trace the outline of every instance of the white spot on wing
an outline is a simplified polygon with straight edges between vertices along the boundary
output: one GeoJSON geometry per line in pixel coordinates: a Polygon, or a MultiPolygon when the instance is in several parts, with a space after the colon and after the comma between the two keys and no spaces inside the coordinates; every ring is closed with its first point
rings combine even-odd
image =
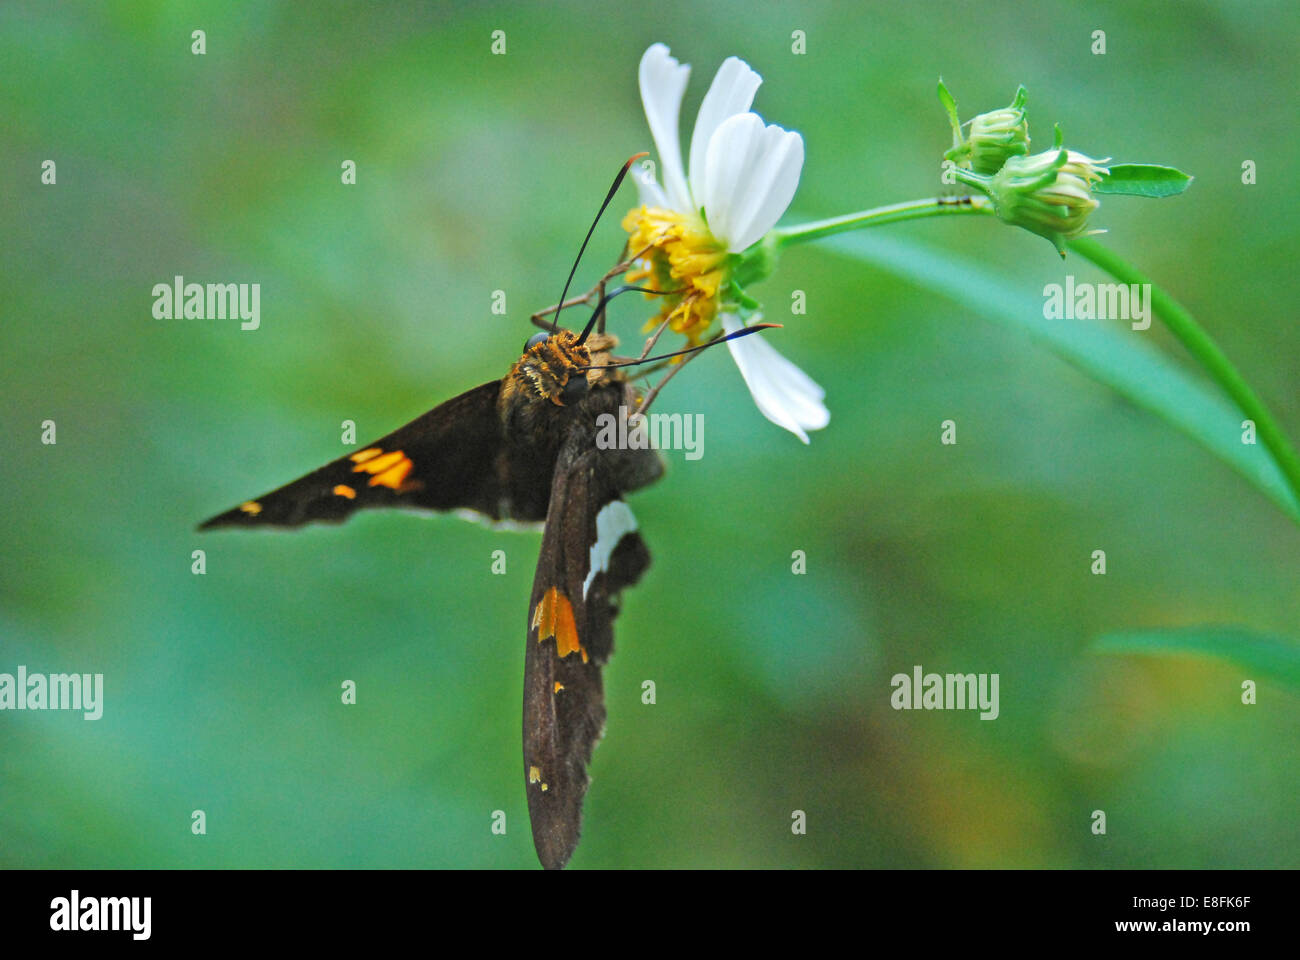
{"type": "MultiPolygon", "coordinates": [[[[508,519],[494,520],[485,514],[469,508],[459,508],[454,511],[456,515],[462,519],[481,525],[493,530],[509,532],[538,532],[544,529],[544,521],[533,522],[508,519]]],[[[437,515],[431,512],[426,515],[432,517],[437,515]]]]}
{"type": "Polygon", "coordinates": [[[583,598],[584,602],[597,572],[607,572],[610,559],[616,547],[623,537],[637,529],[636,520],[629,507],[621,500],[614,500],[602,508],[596,516],[596,541],[590,548],[589,571],[583,583],[583,598]]]}

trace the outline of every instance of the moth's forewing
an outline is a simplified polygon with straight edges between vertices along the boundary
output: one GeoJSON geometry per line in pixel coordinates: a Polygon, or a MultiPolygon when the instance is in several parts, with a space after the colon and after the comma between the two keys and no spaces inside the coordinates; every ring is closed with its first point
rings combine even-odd
{"type": "MultiPolygon", "coordinates": [[[[588,784],[587,767],[605,722],[601,668],[613,651],[613,625],[618,591],[636,582],[649,565],[649,555],[629,508],[622,502],[616,476],[636,475],[640,485],[658,476],[661,466],[652,451],[636,451],[637,468],[615,470],[607,452],[596,449],[585,423],[577,422],[571,429],[557,460],[546,526],[528,612],[523,728],[525,781],[535,846],[543,867],[556,870],[566,864],[578,842],[582,803],[588,784]]],[[[629,452],[619,451],[615,461],[628,468],[629,452]]]]}
{"type": "Polygon", "coordinates": [[[341,522],[358,509],[379,507],[442,510],[467,508],[501,520],[502,494],[498,463],[502,445],[501,421],[496,407],[501,384],[495,380],[453,398],[397,430],[278,489],[207,520],[199,529],[229,526],[298,526],[312,521],[341,522]]]}

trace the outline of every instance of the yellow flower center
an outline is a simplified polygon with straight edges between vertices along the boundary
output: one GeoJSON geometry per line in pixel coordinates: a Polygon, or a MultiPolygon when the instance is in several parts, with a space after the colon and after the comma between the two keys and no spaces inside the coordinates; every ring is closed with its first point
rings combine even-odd
{"type": "Polygon", "coordinates": [[[670,330],[685,335],[693,346],[711,325],[716,314],[719,290],[726,278],[728,255],[725,248],[713,237],[700,217],[659,208],[642,206],[629,212],[621,225],[629,234],[628,250],[634,255],[640,254],[633,268],[626,275],[627,282],[656,291],[646,296],[662,296],[661,310],[646,325],[647,331],[667,320],[670,330]]]}

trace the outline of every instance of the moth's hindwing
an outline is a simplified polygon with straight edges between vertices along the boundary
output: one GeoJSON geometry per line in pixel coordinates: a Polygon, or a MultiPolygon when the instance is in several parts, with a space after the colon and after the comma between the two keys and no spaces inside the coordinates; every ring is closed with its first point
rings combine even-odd
{"type": "Polygon", "coordinates": [[[635,583],[649,565],[649,554],[629,508],[621,501],[606,461],[580,428],[574,428],[561,449],[555,471],[546,526],[528,612],[523,727],[526,788],[535,847],[542,865],[549,869],[563,868],[578,843],[582,802],[588,783],[587,767],[605,721],[601,668],[612,653],[616,596],[622,588],[635,583]]]}
{"type": "Polygon", "coordinates": [[[297,526],[313,521],[340,522],[360,508],[403,507],[442,510],[468,508],[500,520],[501,492],[496,463],[502,446],[500,418],[496,409],[501,383],[495,380],[453,398],[397,430],[278,489],[207,520],[199,529],[228,526],[297,526]]]}

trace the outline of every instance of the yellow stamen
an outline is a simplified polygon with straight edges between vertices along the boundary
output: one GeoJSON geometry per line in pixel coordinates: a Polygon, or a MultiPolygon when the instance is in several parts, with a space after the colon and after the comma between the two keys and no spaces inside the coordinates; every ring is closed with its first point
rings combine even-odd
{"type": "Polygon", "coordinates": [[[647,331],[668,319],[670,329],[685,336],[694,345],[711,325],[716,314],[718,293],[726,277],[727,251],[710,233],[700,217],[659,208],[643,206],[628,213],[622,224],[629,234],[629,249],[646,251],[626,276],[627,282],[649,288],[662,298],[660,313],[646,324],[647,331]]]}

